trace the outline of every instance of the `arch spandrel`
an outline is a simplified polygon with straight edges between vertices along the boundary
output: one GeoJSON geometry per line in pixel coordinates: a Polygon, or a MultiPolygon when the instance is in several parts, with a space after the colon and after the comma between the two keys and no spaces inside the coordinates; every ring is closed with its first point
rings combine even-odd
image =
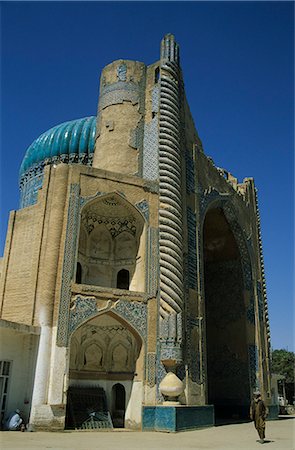
{"type": "Polygon", "coordinates": [[[101,372],[135,372],[135,366],[141,350],[143,342],[142,338],[134,327],[119,315],[113,312],[102,312],[102,313],[91,317],[84,321],[72,332],[70,341],[71,357],[72,364],[69,369],[78,370],[101,372]]]}
{"type": "Polygon", "coordinates": [[[99,307],[95,297],[89,297],[77,295],[72,300],[71,305],[69,325],[69,337],[71,337],[76,330],[91,319],[107,313],[114,316],[118,321],[124,321],[124,324],[129,328],[144,341],[146,340],[147,332],[147,304],[139,302],[131,302],[127,300],[119,300],[114,302],[111,300],[106,301],[104,307],[99,307]]]}

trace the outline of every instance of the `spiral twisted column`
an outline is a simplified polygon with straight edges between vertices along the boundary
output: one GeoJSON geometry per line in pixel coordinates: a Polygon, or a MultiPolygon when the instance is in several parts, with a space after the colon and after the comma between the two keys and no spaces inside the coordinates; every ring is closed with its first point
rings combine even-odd
{"type": "Polygon", "coordinates": [[[159,230],[160,240],[159,244],[160,256],[160,315],[168,325],[172,321],[167,318],[171,315],[175,316],[182,312],[183,304],[183,224],[181,182],[182,177],[181,162],[181,99],[182,79],[179,64],[178,47],[172,35],[166,35],[162,41],[161,52],[160,102],[159,135],[159,195],[160,199],[159,218],[159,230]]]}

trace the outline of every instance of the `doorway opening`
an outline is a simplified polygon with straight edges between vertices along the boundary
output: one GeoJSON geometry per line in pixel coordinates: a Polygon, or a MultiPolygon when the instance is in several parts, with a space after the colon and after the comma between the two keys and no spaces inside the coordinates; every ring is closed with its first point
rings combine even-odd
{"type": "Polygon", "coordinates": [[[124,423],[126,404],[126,394],[125,389],[123,385],[119,383],[116,383],[112,388],[112,418],[114,426],[114,427],[119,428],[124,428],[124,423]]]}

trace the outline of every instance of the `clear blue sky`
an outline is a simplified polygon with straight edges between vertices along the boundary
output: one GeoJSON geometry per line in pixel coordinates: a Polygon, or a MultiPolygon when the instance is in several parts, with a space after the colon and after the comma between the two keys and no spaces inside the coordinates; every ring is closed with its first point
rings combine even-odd
{"type": "Polygon", "coordinates": [[[197,128],[207,154],[212,157],[217,165],[226,168],[241,180],[245,177],[253,176],[258,186],[273,348],[294,349],[293,336],[293,204],[294,90],[293,86],[294,48],[294,4],[290,2],[107,2],[2,2],[1,94],[2,98],[1,125],[1,217],[0,253],[4,245],[9,211],[18,208],[18,171],[27,146],[45,130],[64,121],[96,114],[100,71],[107,63],[120,58],[138,60],[149,64],[159,59],[159,47],[162,36],[168,32],[174,33],[181,49],[181,58],[187,95],[197,128]]]}

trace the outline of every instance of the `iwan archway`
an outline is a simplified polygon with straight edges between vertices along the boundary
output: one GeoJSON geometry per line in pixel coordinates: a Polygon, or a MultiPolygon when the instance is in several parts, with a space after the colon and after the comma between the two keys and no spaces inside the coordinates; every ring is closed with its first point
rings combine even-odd
{"type": "Polygon", "coordinates": [[[128,201],[119,194],[114,192],[97,197],[85,204],[81,212],[80,227],[76,269],[76,283],[98,286],[113,289],[117,288],[127,290],[145,292],[145,253],[146,243],[145,220],[141,213],[128,201]]]}
{"type": "Polygon", "coordinates": [[[94,317],[79,327],[72,335],[70,345],[69,378],[69,385],[67,407],[66,428],[71,429],[91,428],[89,422],[97,422],[95,428],[116,427],[128,427],[137,423],[140,425],[141,405],[142,401],[141,394],[143,363],[143,351],[142,341],[138,334],[124,319],[112,312],[108,312],[94,317]]]}
{"type": "Polygon", "coordinates": [[[221,421],[230,421],[234,419],[243,419],[247,417],[251,392],[250,385],[247,322],[245,299],[245,290],[243,274],[243,265],[240,250],[230,225],[221,207],[209,209],[205,217],[203,231],[204,274],[205,294],[206,336],[207,360],[207,375],[208,403],[214,405],[217,423],[221,421]]]}

